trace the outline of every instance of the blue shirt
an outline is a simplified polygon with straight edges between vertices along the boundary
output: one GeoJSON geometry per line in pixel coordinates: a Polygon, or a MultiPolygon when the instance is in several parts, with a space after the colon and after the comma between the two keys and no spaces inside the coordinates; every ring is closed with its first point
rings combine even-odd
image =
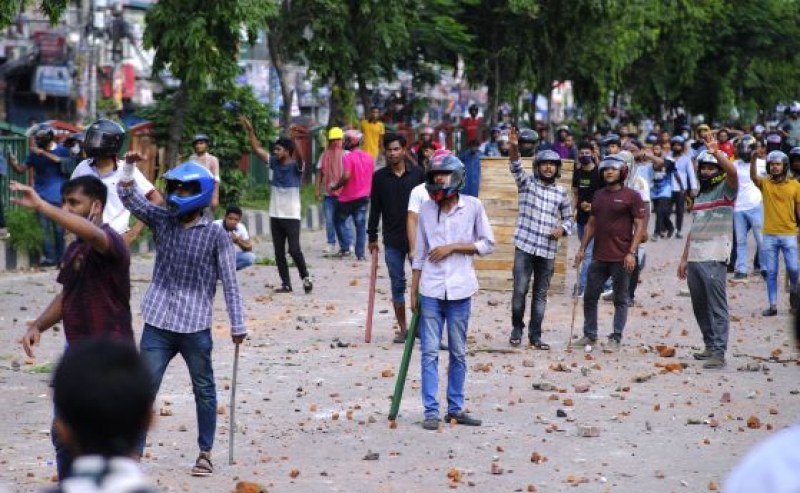
{"type": "Polygon", "coordinates": [[[152,229],[157,240],[157,248],[152,280],[142,301],[142,317],[146,323],[163,330],[180,333],[192,333],[210,329],[213,321],[213,305],[218,278],[222,281],[222,286],[233,335],[245,334],[243,302],[240,294],[235,267],[235,249],[227,233],[205,216],[201,216],[195,224],[186,228],[164,208],[151,204],[134,186],[126,187],[118,185],[118,194],[124,206],[152,229]]]}
{"type": "MultiPolygon", "coordinates": [[[[46,201],[55,205],[60,205],[62,201],[61,192],[61,186],[67,180],[62,173],[60,163],[54,161],[43,155],[29,154],[25,162],[25,166],[34,168],[34,190],[46,201]]],[[[60,145],[56,145],[53,149],[47,152],[62,158],[70,157],[69,150],[60,145]]]]}

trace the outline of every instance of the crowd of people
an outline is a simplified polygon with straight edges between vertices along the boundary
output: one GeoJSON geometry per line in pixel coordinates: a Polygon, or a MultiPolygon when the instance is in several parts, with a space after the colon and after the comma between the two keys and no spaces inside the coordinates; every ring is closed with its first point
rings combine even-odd
{"type": "MultiPolygon", "coordinates": [[[[363,260],[383,249],[397,328],[395,343],[405,343],[409,335],[408,310],[419,316],[423,429],[438,430],[442,421],[476,427],[483,421],[465,412],[466,346],[473,297],[479,288],[473,258],[493,253],[496,244],[489,218],[479,198],[482,158],[507,156],[519,206],[514,238],[509,345],[518,347],[524,338],[527,295],[532,292],[527,338],[531,349],[550,350],[541,330],[561,238],[576,233],[580,242],[575,258],[577,285],[573,296],[583,299],[584,332],[569,342],[571,346],[615,352],[621,349],[626,321],[646,259],[645,242],[685,238],[676,276],[687,281],[694,314],[705,348],[693,355],[708,370],[724,368],[729,328],[727,279],[742,280],[750,274],[749,232],[755,237],[755,273],[766,279],[766,318],[778,314],[778,261],[782,252],[788,276],[789,307],[799,308],[797,222],[800,211],[800,109],[798,104],[777,132],[741,131],[704,125],[640,135],[630,127],[585,136],[577,145],[569,128],[558,128],[555,143],[540,129],[494,127],[481,143],[482,122],[475,107],[461,123],[469,139],[465,150],[457,155],[428,128],[421,129],[416,143],[385,130],[374,107],[359,129],[329,128],[327,146],[316,166],[315,191],[326,212],[326,254],[363,260]],[[598,343],[598,304],[601,297],[614,301],[613,330],[604,344],[598,343]],[[439,352],[448,351],[447,409],[442,417],[438,400],[439,352]],[[566,160],[575,162],[571,188],[558,181],[566,160]],[[685,211],[693,212],[691,224],[684,228],[685,211]]],[[[42,333],[62,321],[68,345],[56,379],[53,434],[59,476],[65,483],[88,469],[81,455],[103,455],[105,473],[137,476],[135,464],[118,457],[143,457],[148,420],[140,410],[152,405],[170,361],[179,353],[189,369],[196,404],[199,452],[191,473],[199,477],[213,474],[212,452],[217,420],[216,389],[211,359],[211,322],[216,284],[221,281],[234,345],[245,341],[244,309],[236,272],[256,262],[240,207],[229,204],[217,222],[209,212],[219,206],[219,162],[209,151],[210,136],[196,134],[190,159],[165,173],[166,190],[159,192],[136,168],[142,156],[134,152],[119,156],[126,131],[110,120],[99,120],[88,127],[75,150],[55,143],[52,130],[43,125],[34,132],[35,145],[24,163],[10,162],[18,172],[34,167],[34,185],[11,182],[14,204],[35,210],[47,232],[43,265],[60,265],[61,291],[28,327],[21,343],[30,356],[42,333]],[[112,441],[87,428],[71,386],[70,376],[90,371],[121,364],[120,374],[147,375],[146,387],[129,376],[120,377],[131,391],[123,425],[97,416],[109,434],[122,433],[124,440],[112,441]],[[136,355],[130,303],[130,244],[145,226],[158,238],[152,280],[140,305],[144,324],[136,355]],[[103,353],[118,353],[120,358],[84,362],[88,350],[109,343],[103,353]],[[65,229],[79,238],[67,246],[62,238],[65,229]]],[[[293,140],[281,137],[265,150],[246,116],[240,119],[254,152],[270,164],[270,230],[280,282],[274,293],[293,292],[287,254],[293,259],[306,295],[314,288],[301,246],[301,180],[306,164],[295,158],[293,140]]]]}

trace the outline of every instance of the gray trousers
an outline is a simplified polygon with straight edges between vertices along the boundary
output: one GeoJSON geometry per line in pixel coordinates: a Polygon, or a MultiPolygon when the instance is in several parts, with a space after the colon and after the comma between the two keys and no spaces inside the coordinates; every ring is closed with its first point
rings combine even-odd
{"type": "Polygon", "coordinates": [[[726,279],[727,267],[725,263],[708,261],[709,262],[688,262],[687,280],[694,314],[702,334],[706,349],[723,356],[727,348],[729,329],[729,317],[726,290],[726,279]]]}

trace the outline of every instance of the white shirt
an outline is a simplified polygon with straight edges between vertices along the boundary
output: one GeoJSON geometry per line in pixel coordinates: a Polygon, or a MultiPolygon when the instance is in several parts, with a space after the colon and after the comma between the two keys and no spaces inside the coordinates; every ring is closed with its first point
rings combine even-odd
{"type": "MultiPolygon", "coordinates": [[[[734,163],[737,170],[737,177],[739,186],[734,209],[735,212],[746,211],[757,207],[762,204],[762,196],[761,192],[755,185],[750,176],[750,164],[737,159],[734,163]]],[[[757,160],[756,166],[759,176],[764,176],[765,172],[765,168],[759,168],[757,160]]]]}
{"type": "MultiPolygon", "coordinates": [[[[118,233],[123,234],[129,230],[130,213],[123,205],[117,193],[117,184],[122,176],[122,167],[124,163],[122,160],[118,161],[117,166],[109,173],[101,177],[97,170],[92,164],[93,159],[87,159],[78,164],[78,165],[71,175],[71,179],[83,176],[89,175],[97,177],[106,185],[108,192],[107,199],[103,214],[103,222],[108,224],[118,233]]],[[[134,181],[138,191],[145,196],[155,189],[153,185],[144,176],[137,168],[134,172],[134,181]]]]}
{"type": "Polygon", "coordinates": [[[495,241],[488,218],[479,199],[469,196],[459,195],[458,203],[448,213],[440,212],[438,204],[431,200],[422,204],[417,229],[416,253],[412,265],[413,270],[421,270],[419,293],[425,296],[443,300],[461,300],[471,297],[478,289],[478,282],[473,266],[473,255],[454,253],[436,263],[429,261],[428,256],[430,251],[440,246],[459,243],[473,243],[479,256],[489,255],[494,249],[495,241]]]}
{"type": "Polygon", "coordinates": [[[223,228],[227,233],[234,232],[237,234],[242,241],[246,241],[250,239],[249,236],[248,231],[246,227],[243,223],[239,222],[236,227],[234,231],[230,231],[225,228],[224,224],[223,219],[214,220],[214,224],[216,224],[223,228]]]}
{"type": "Polygon", "coordinates": [[[697,190],[699,187],[691,157],[685,153],[680,156],[676,157],[670,153],[670,155],[675,161],[676,173],[673,174],[672,183],[672,189],[674,193],[682,190],[686,192],[693,190],[697,190]],[[678,184],[677,176],[680,176],[682,187],[678,184]]]}
{"type": "Polygon", "coordinates": [[[420,209],[423,203],[430,200],[430,196],[425,186],[425,183],[423,183],[418,185],[413,189],[410,195],[408,207],[408,212],[413,212],[419,214],[420,209]]]}
{"type": "Polygon", "coordinates": [[[628,187],[639,193],[643,202],[651,203],[650,188],[648,181],[645,177],[645,173],[647,172],[647,166],[642,163],[637,163],[633,177],[629,180],[628,187]]]}
{"type": "Polygon", "coordinates": [[[768,439],[748,452],[744,459],[733,469],[725,481],[723,491],[727,493],[796,493],[800,491],[800,429],[800,423],[776,433],[768,439]]]}

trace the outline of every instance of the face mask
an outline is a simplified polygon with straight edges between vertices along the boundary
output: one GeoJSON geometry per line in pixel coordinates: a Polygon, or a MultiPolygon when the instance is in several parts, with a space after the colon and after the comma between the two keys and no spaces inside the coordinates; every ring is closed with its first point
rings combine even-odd
{"type": "Polygon", "coordinates": [[[70,148],[70,152],[74,155],[76,155],[80,153],[80,147],[77,143],[70,148]]]}
{"type": "Polygon", "coordinates": [[[579,160],[580,164],[585,165],[587,165],[591,163],[592,161],[592,156],[582,155],[580,157],[579,155],[579,160]]]}
{"type": "Polygon", "coordinates": [[[682,134],[680,135],[682,135],[684,139],[688,139],[689,137],[689,133],[687,132],[682,132],[682,134]]]}

